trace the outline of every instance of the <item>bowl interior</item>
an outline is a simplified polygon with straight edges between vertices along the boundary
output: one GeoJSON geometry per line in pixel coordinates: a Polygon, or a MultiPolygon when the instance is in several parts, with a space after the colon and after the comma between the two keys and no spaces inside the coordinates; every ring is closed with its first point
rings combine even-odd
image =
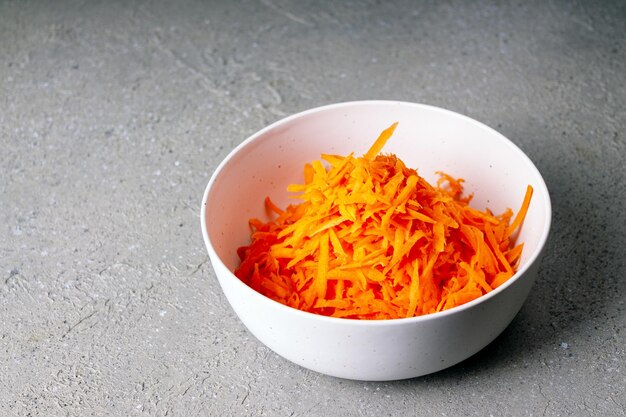
{"type": "Polygon", "coordinates": [[[443,171],[455,177],[465,178],[465,193],[474,193],[472,206],[483,211],[487,207],[497,214],[510,207],[516,212],[521,205],[527,185],[532,185],[535,191],[519,238],[525,245],[519,271],[537,257],[547,236],[550,220],[550,203],[547,189],[541,176],[533,164],[514,144],[494,130],[470,118],[432,106],[398,102],[356,102],[328,106],[298,114],[278,122],[250,137],[231,153],[217,169],[205,193],[205,213],[207,245],[211,245],[225,266],[232,272],[238,264],[237,248],[249,243],[248,218],[268,219],[263,200],[267,195],[280,206],[298,202],[285,190],[290,183],[302,183],[304,164],[320,158],[322,153],[347,155],[352,152],[358,156],[365,153],[383,129],[398,120],[399,126],[382,151],[395,154],[433,184],[437,178],[436,171],[443,171]]]}

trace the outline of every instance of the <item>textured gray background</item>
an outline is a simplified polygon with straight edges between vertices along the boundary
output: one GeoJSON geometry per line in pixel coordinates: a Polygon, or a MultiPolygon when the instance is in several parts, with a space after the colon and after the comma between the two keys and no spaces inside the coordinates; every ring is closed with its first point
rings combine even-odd
{"type": "Polygon", "coordinates": [[[626,176],[626,3],[601,1],[431,2],[297,2],[264,0],[232,2],[65,1],[61,2],[0,1],[0,416],[205,416],[347,416],[458,415],[621,416],[626,412],[625,342],[626,176]],[[304,370],[275,355],[251,336],[234,315],[218,288],[201,239],[199,213],[202,192],[213,170],[234,146],[267,124],[294,112],[333,102],[372,98],[406,100],[432,104],[467,114],[503,132],[529,154],[546,179],[554,204],[553,230],[537,282],[524,308],[506,331],[483,351],[461,364],[433,375],[400,382],[368,383],[339,380],[304,370]]]}

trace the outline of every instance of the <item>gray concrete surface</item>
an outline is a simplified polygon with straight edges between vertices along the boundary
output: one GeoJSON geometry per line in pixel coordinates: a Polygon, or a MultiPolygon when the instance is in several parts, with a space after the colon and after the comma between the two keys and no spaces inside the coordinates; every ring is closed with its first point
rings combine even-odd
{"type": "Polygon", "coordinates": [[[625,336],[626,224],[626,3],[622,1],[432,2],[290,2],[283,0],[233,2],[0,1],[0,416],[475,416],[623,416],[626,412],[625,336]],[[372,98],[405,100],[433,104],[466,114],[499,129],[529,154],[545,177],[554,203],[553,230],[537,283],[518,317],[498,339],[468,361],[436,374],[407,381],[371,383],[340,380],[304,370],[278,357],[252,337],[233,314],[218,286],[201,240],[199,210],[203,189],[219,161],[248,135],[283,116],[325,103],[372,98]]]}

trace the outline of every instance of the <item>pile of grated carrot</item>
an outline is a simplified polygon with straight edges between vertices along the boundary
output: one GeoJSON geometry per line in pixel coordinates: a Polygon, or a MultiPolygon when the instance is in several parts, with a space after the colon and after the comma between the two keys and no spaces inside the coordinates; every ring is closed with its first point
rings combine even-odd
{"type": "Polygon", "coordinates": [[[276,301],[301,310],[328,316],[356,319],[389,319],[413,317],[445,310],[471,301],[493,290],[512,276],[519,261],[523,244],[514,245],[515,236],[528,210],[533,189],[528,186],[522,205],[514,219],[510,209],[499,215],[469,207],[471,196],[463,197],[462,181],[441,172],[436,186],[432,186],[393,154],[379,153],[396,128],[396,122],[382,133],[363,157],[329,155],[304,166],[304,184],[293,184],[288,187],[303,202],[280,209],[267,197],[264,205],[276,217],[268,223],[251,218],[251,244],[238,249],[241,262],[235,273],[248,286],[276,301]]]}

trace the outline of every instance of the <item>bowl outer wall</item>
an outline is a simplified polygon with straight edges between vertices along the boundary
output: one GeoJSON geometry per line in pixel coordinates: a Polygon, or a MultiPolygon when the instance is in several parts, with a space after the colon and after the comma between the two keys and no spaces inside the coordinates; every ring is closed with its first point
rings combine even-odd
{"type": "Polygon", "coordinates": [[[420,375],[441,369],[469,356],[487,344],[504,329],[520,308],[534,280],[536,264],[546,239],[550,221],[550,200],[545,183],[531,161],[510,141],[486,126],[469,118],[436,107],[400,102],[354,102],[318,108],[283,119],[252,136],[233,151],[216,170],[205,192],[202,220],[203,232],[211,260],[227,298],[243,322],[257,338],[281,355],[308,368],[332,375],[355,379],[396,379],[420,375]],[[236,248],[249,242],[249,231],[246,220],[251,217],[265,218],[262,201],[267,194],[281,206],[291,202],[284,191],[288,184],[301,181],[303,164],[319,157],[320,153],[363,154],[379,133],[394,121],[400,121],[398,129],[383,151],[395,153],[411,167],[417,167],[421,175],[434,182],[436,170],[467,178],[466,189],[477,193],[472,205],[478,208],[488,206],[498,213],[508,207],[519,207],[527,184],[533,185],[535,193],[520,239],[527,245],[517,276],[487,296],[447,312],[416,318],[377,323],[325,318],[291,309],[274,302],[248,288],[231,273],[238,263],[236,248]],[[348,339],[340,337],[348,327],[358,329],[348,339]]]}
{"type": "MultiPolygon", "coordinates": [[[[527,272],[523,279],[516,281],[497,297],[492,297],[470,308],[448,314],[435,314],[418,318],[422,320],[408,319],[381,321],[365,321],[328,318],[292,309],[268,299],[252,290],[240,281],[231,279],[223,263],[215,262],[216,272],[225,295],[237,315],[252,334],[275,353],[305,368],[328,375],[347,379],[369,381],[382,381],[412,378],[432,373],[449,367],[473,355],[495,339],[508,325],[520,309],[535,280],[537,266],[536,262],[527,272]]],[[[216,259],[214,251],[210,259],[216,259]]]]}

